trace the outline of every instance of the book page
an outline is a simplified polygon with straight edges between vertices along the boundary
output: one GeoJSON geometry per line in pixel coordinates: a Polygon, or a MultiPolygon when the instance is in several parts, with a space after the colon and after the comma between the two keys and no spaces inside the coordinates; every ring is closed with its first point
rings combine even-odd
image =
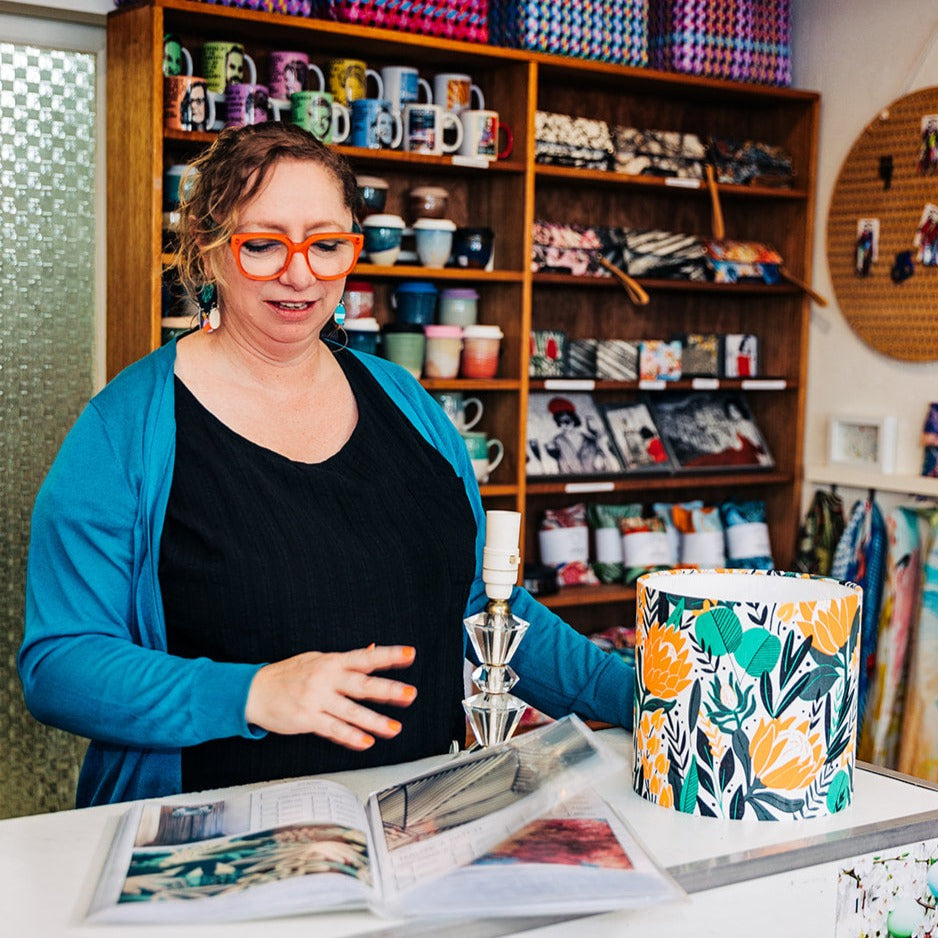
{"type": "Polygon", "coordinates": [[[333,781],[301,780],[266,786],[221,800],[148,802],[133,806],[121,823],[90,912],[94,921],[123,922],[196,922],[259,918],[291,912],[363,907],[374,898],[371,849],[365,812],[352,793],[333,781]]]}
{"type": "Polygon", "coordinates": [[[545,816],[539,817],[468,865],[434,881],[431,886],[414,889],[401,897],[401,910],[404,914],[498,916],[592,913],[657,904],[682,898],[685,893],[653,860],[615,810],[598,794],[589,789],[557,806],[545,816]]]}

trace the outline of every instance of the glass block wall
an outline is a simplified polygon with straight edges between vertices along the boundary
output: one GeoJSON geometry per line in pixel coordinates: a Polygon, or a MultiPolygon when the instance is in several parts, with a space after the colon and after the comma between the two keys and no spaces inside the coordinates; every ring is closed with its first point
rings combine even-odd
{"type": "Polygon", "coordinates": [[[0,299],[0,677],[0,818],[72,807],[78,768],[86,742],[40,725],[26,711],[14,660],[22,637],[26,557],[30,514],[35,494],[63,438],[92,393],[95,332],[95,266],[96,58],[92,54],[50,50],[0,42],[0,299]]]}

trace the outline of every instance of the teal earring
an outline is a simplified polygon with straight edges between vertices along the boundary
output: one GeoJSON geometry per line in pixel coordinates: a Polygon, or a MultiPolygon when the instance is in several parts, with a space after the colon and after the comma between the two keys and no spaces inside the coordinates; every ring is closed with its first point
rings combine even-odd
{"type": "Polygon", "coordinates": [[[220,313],[217,300],[217,289],[213,283],[207,283],[201,289],[197,298],[199,309],[199,328],[207,333],[217,330],[220,324],[220,313]]]}
{"type": "Polygon", "coordinates": [[[338,327],[342,327],[345,321],[347,313],[346,309],[343,303],[339,302],[334,312],[334,321],[338,327]]]}

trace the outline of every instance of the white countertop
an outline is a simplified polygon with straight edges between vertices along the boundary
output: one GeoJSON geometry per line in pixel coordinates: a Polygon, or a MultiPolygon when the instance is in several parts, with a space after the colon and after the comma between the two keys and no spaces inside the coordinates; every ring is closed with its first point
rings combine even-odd
{"type": "MultiPolygon", "coordinates": [[[[686,901],[646,910],[614,913],[527,930],[528,921],[506,927],[539,938],[588,933],[594,938],[627,933],[654,935],[687,934],[693,938],[747,936],[833,935],[838,863],[829,858],[867,853],[892,837],[894,844],[924,838],[919,831],[923,823],[938,837],[938,789],[925,783],[858,767],[853,804],[842,813],[825,819],[782,822],[727,821],[689,816],[645,802],[632,791],[629,773],[623,771],[604,781],[598,789],[616,806],[657,861],[694,892],[686,901]],[[935,812],[910,829],[917,836],[901,840],[906,831],[899,819],[935,812]],[[715,881],[732,883],[714,888],[704,888],[715,881]]],[[[319,938],[338,938],[370,932],[377,938],[443,933],[449,938],[475,938],[507,934],[504,923],[468,923],[462,926],[394,922],[364,912],[308,915],[233,924],[181,926],[88,926],[81,924],[119,816],[126,811],[126,804],[97,807],[0,821],[0,897],[5,912],[0,934],[41,938],[64,935],[94,938],[134,936],[188,938],[309,935],[312,927],[319,938]]],[[[363,796],[440,759],[405,766],[389,767],[333,776],[363,796]]],[[[631,736],[619,730],[607,730],[602,737],[623,755],[631,755],[631,736]]]]}

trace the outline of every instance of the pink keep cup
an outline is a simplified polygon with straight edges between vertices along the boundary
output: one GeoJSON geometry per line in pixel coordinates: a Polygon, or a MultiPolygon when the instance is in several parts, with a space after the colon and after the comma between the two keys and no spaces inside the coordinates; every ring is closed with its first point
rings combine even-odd
{"type": "Polygon", "coordinates": [[[461,376],[467,378],[493,378],[497,373],[500,345],[504,332],[496,325],[468,325],[463,328],[463,347],[460,371],[461,376]]]}

